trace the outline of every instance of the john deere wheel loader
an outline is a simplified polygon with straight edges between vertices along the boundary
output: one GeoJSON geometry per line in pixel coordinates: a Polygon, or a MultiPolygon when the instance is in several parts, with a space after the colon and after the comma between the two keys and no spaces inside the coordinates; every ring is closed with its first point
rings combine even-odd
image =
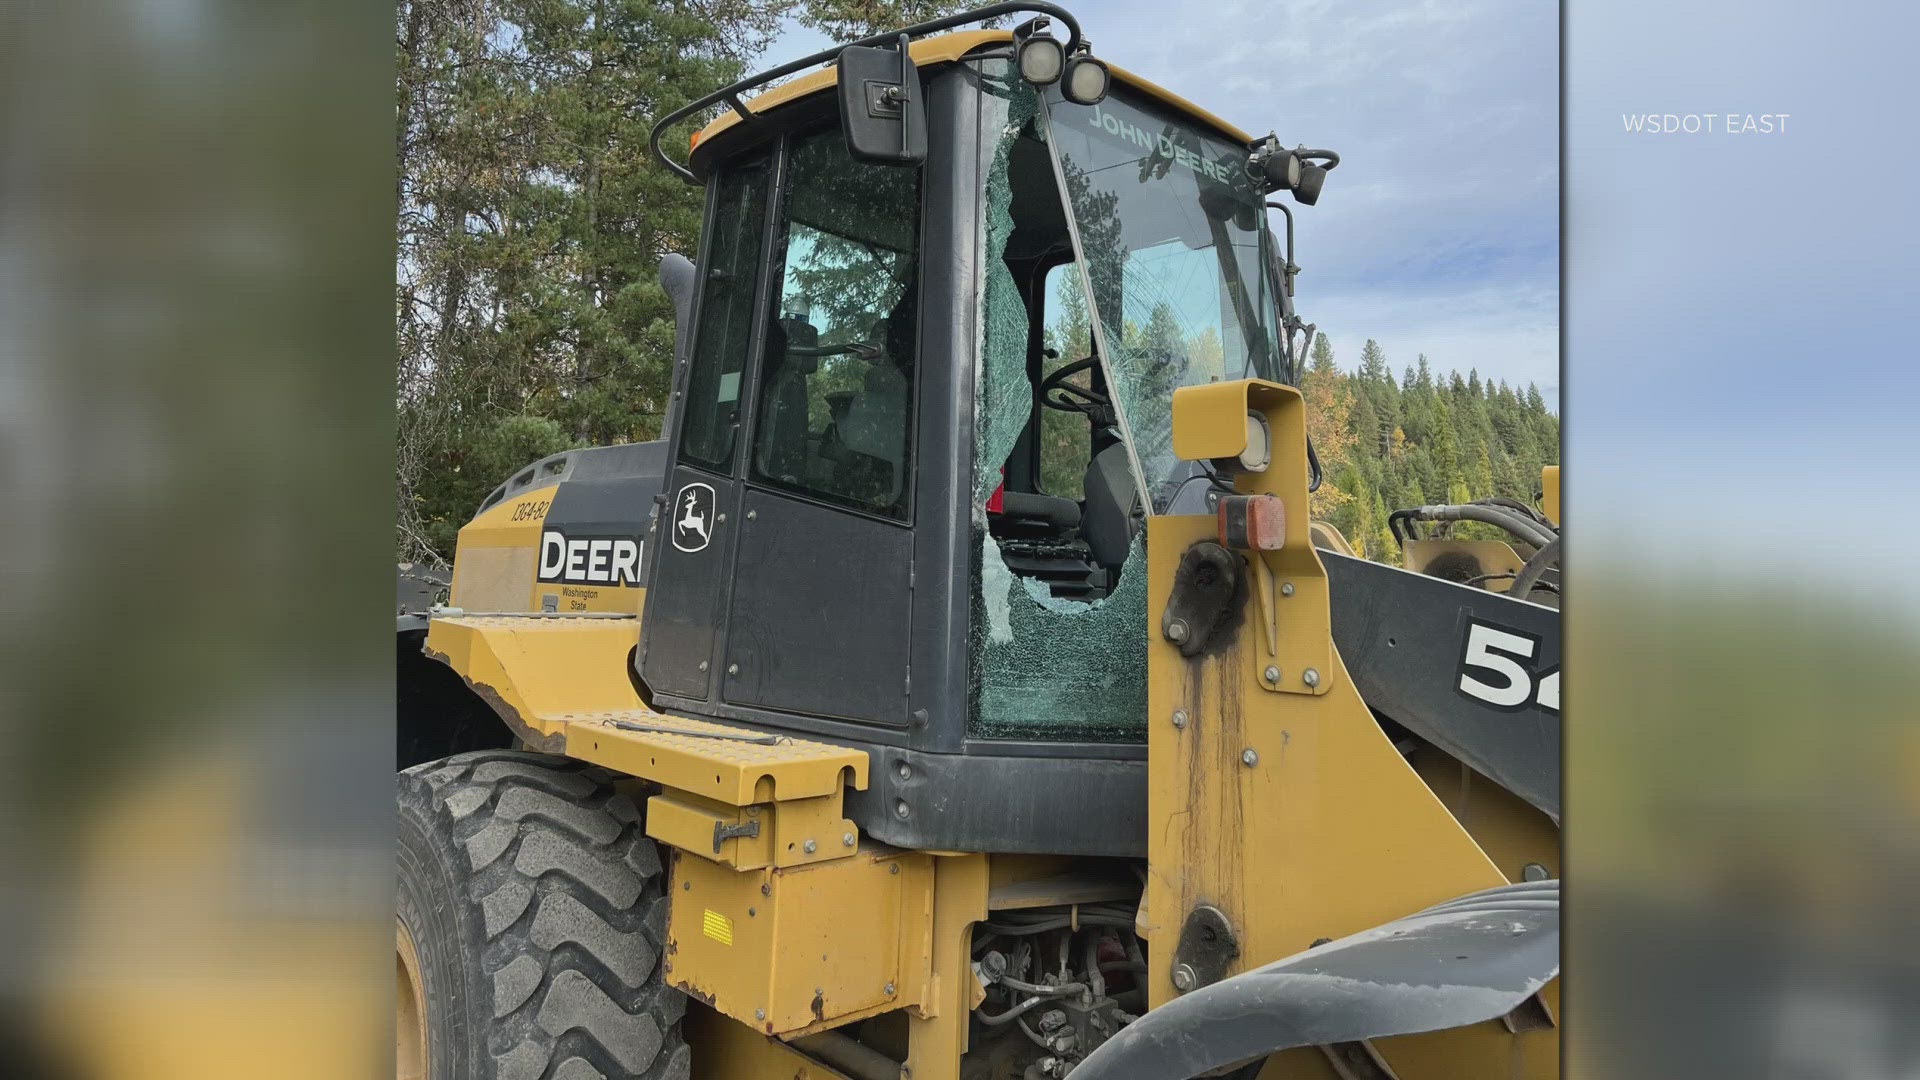
{"type": "Polygon", "coordinates": [[[1558,946],[1558,624],[1549,607],[1316,549],[1307,510],[1313,463],[1294,373],[1310,328],[1294,312],[1290,200],[1312,205],[1338,156],[1249,134],[1092,54],[1073,15],[1049,3],[1006,3],[833,49],[719,90],[662,119],[653,134],[661,164],[708,192],[701,252],[661,266],[680,326],[669,430],[662,442],[566,451],[507,478],[461,532],[448,603],[401,624],[397,1035],[401,1076],[503,1080],[698,1077],[720,1080],[1555,1077],[1558,946]],[[683,162],[662,148],[674,125],[718,106],[683,162]],[[1012,14],[1032,17],[1010,30],[943,31],[1012,14]],[[1288,213],[1285,244],[1267,226],[1270,207],[1288,213]]]}

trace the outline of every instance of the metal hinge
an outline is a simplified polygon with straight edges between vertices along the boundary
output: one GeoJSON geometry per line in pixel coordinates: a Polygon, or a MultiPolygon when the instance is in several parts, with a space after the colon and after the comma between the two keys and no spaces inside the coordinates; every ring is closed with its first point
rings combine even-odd
{"type": "Polygon", "coordinates": [[[716,855],[721,853],[724,841],[738,837],[757,838],[760,833],[760,820],[754,819],[741,824],[731,826],[719,821],[715,822],[713,845],[713,851],[716,855]]]}

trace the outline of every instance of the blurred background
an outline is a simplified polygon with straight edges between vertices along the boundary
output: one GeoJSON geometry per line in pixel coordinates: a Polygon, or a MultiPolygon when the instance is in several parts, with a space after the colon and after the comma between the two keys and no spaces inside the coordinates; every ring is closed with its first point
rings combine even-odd
{"type": "Polygon", "coordinates": [[[1920,20],[1905,4],[1569,3],[1564,18],[1564,399],[1568,558],[1567,933],[1570,1075],[1624,1077],[1880,1078],[1920,1073],[1920,567],[1906,550],[1920,520],[1913,469],[1920,452],[1911,314],[1920,306],[1920,217],[1908,192],[1917,157],[1903,118],[1920,87],[1907,52],[1920,20]]]}
{"type": "Polygon", "coordinates": [[[1576,1076],[1752,1076],[1821,1079],[1920,1076],[1920,624],[1920,574],[1906,549],[1914,530],[1920,382],[1909,323],[1920,296],[1919,214],[1907,192],[1916,160],[1904,115],[1920,88],[1906,52],[1920,21],[1906,4],[1650,4],[1569,4],[1565,13],[1565,449],[1570,540],[1567,795],[1569,1065],[1576,1076]]]}
{"type": "MultiPolygon", "coordinates": [[[[480,26],[486,0],[401,5],[225,0],[70,0],[0,5],[0,838],[0,1072],[31,1077],[389,1076],[391,660],[387,621],[395,538],[394,475],[407,469],[406,418],[396,423],[396,297],[396,212],[408,11],[428,6],[444,26],[480,26]]],[[[1564,13],[1562,375],[1569,555],[1567,1056],[1572,1077],[1870,1078],[1920,1076],[1920,716],[1920,565],[1913,557],[1920,382],[1906,316],[1920,306],[1907,108],[1920,97],[1907,53],[1920,21],[1904,4],[1573,2],[1564,13]]],[[[1433,327],[1514,331],[1489,345],[1532,357],[1553,325],[1548,301],[1519,289],[1491,317],[1472,295],[1397,296],[1407,280],[1485,265],[1484,251],[1448,245],[1434,267],[1370,295],[1366,265],[1343,253],[1324,264],[1346,300],[1326,321],[1388,342],[1433,327]]],[[[1466,1],[1379,7],[1344,32],[1325,2],[1182,17],[1234,43],[1271,33],[1276,66],[1336,55],[1341,70],[1406,72],[1421,50],[1365,45],[1402,22],[1457,14],[1478,38],[1523,32],[1466,1]]],[[[759,36],[717,39],[682,24],[701,72],[720,71],[781,36],[795,46],[870,16],[873,5],[715,2],[637,5],[681,21],[723,16],[759,36]]],[[[1540,212],[1536,178],[1517,174],[1469,219],[1529,220],[1540,212]]],[[[504,430],[501,468],[474,463],[482,491],[551,431],[504,430]]],[[[1156,78],[1206,42],[1142,59],[1093,32],[1104,51],[1156,78]]],[[[1353,100],[1345,93],[1245,110],[1314,116],[1353,100]]],[[[1438,183],[1487,159],[1418,154],[1438,183]]],[[[1077,5],[1091,27],[1142,10],[1131,1],[1077,5]]],[[[1455,335],[1449,368],[1474,365],[1474,338],[1455,335]]],[[[1531,240],[1500,267],[1534,267],[1531,240]]],[[[644,431],[646,416],[587,417],[644,431]]],[[[1381,154],[1409,145],[1382,129],[1381,154]]],[[[581,341],[604,328],[567,322],[581,341]]]]}

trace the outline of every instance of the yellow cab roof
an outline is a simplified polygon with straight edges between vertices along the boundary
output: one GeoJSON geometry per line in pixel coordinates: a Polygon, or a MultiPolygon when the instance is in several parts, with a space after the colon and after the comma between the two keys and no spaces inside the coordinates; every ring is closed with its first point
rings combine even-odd
{"type": "MultiPolygon", "coordinates": [[[[1013,35],[1009,30],[977,30],[959,32],[920,39],[910,43],[909,54],[918,68],[956,61],[981,46],[1009,42],[1013,35]]],[[[1138,90],[1165,105],[1205,123],[1242,144],[1250,144],[1253,140],[1247,133],[1210,112],[1145,79],[1108,62],[1113,78],[1138,90]]],[[[794,78],[747,101],[748,110],[760,114],[837,86],[837,73],[834,65],[830,65],[794,78]]],[[[692,145],[696,148],[740,122],[738,114],[730,110],[721,114],[693,137],[692,145]]]]}

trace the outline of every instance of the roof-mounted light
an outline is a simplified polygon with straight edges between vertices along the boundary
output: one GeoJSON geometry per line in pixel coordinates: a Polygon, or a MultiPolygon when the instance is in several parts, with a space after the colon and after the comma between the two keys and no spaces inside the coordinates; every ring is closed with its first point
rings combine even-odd
{"type": "Polygon", "coordinates": [[[1035,86],[1049,86],[1060,78],[1066,62],[1065,49],[1061,42],[1044,32],[1050,21],[1045,16],[1038,16],[1014,30],[1014,36],[1017,65],[1023,80],[1035,86]]]}
{"type": "Polygon", "coordinates": [[[1106,64],[1083,49],[1067,59],[1062,79],[1061,92],[1067,100],[1079,105],[1094,105],[1104,100],[1110,88],[1111,74],[1106,64]]]}
{"type": "Polygon", "coordinates": [[[1280,146],[1277,136],[1272,134],[1252,144],[1247,165],[1248,174],[1263,182],[1265,192],[1284,190],[1292,193],[1296,201],[1304,205],[1315,205],[1321,192],[1328,172],[1339,163],[1339,155],[1329,150],[1309,149],[1303,145],[1290,150],[1280,146]]]}

